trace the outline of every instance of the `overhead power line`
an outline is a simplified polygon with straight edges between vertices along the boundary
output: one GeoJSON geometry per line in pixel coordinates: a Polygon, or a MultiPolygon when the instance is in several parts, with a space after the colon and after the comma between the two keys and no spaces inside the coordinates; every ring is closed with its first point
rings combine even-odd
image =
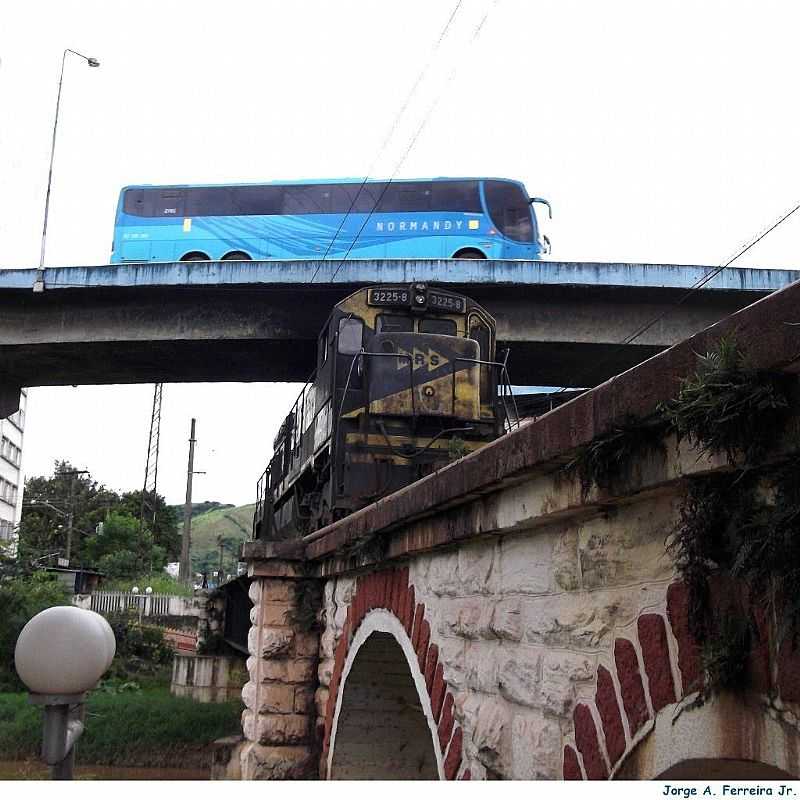
{"type": "MultiPolygon", "coordinates": [[[[800,209],[800,203],[796,203],[791,209],[784,213],[774,222],[751,239],[730,258],[702,276],[677,300],[660,313],[622,339],[617,345],[621,347],[630,344],[666,317],[696,292],[720,274],[791,217],[800,209]]],[[[607,352],[606,356],[593,364],[593,372],[609,362],[612,356],[607,352]]],[[[574,387],[562,387],[555,393],[562,393],[574,387]]],[[[581,378],[574,382],[576,386],[581,386],[581,378]]]]}
{"type": "MultiPolygon", "coordinates": [[[[346,213],[342,219],[334,235],[328,244],[321,261],[324,262],[350,214],[375,167],[395,132],[400,120],[404,114],[418,88],[429,69],[439,48],[464,1],[458,0],[452,10],[433,47],[427,61],[418,75],[399,110],[395,116],[391,126],[382,142],[376,155],[371,163],[363,180],[357,190],[346,213]]],[[[320,262],[310,282],[313,283],[322,265],[320,262]]]]}
{"type": "MultiPolygon", "coordinates": [[[[433,112],[438,105],[445,92],[456,77],[460,63],[459,61],[454,67],[439,93],[434,100],[412,138],[408,146],[400,159],[397,163],[393,172],[358,231],[343,257],[331,276],[329,282],[332,282],[345,262],[356,243],[359,239],[371,217],[382,201],[383,197],[419,138],[433,112]]],[[[498,0],[494,0],[487,10],[474,30],[468,44],[468,48],[472,47],[479,37],[490,12],[498,0]]]]}

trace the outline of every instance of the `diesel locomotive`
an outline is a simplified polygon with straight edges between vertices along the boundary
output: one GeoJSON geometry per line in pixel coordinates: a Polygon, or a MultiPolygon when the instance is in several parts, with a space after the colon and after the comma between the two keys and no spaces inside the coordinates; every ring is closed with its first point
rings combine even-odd
{"type": "Polygon", "coordinates": [[[275,437],[272,458],[258,484],[254,529],[255,538],[284,539],[305,536],[479,448],[503,434],[515,415],[509,404],[508,380],[504,362],[496,360],[496,324],[487,311],[466,296],[417,282],[409,285],[384,285],[362,288],[336,305],[319,337],[315,375],[303,390],[275,437]]]}

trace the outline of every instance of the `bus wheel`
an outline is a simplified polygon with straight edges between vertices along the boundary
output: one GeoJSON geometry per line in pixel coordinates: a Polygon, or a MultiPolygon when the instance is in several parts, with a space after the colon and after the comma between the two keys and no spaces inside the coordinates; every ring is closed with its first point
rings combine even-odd
{"type": "Polygon", "coordinates": [[[223,256],[221,260],[224,261],[248,261],[253,259],[245,253],[241,251],[234,251],[223,256]]]}
{"type": "Polygon", "coordinates": [[[207,261],[211,260],[207,254],[199,252],[190,252],[182,257],[180,261],[184,262],[189,261],[207,261]]]}
{"type": "Polygon", "coordinates": [[[486,259],[486,255],[479,250],[475,249],[466,249],[457,252],[453,256],[454,259],[486,259]]]}

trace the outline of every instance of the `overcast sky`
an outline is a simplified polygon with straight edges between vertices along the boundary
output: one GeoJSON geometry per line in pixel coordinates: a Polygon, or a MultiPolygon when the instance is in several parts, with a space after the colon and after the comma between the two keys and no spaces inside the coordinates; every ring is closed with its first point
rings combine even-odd
{"type": "MultiPolygon", "coordinates": [[[[215,2],[38,2],[31,0],[4,8],[0,50],[0,268],[37,265],[52,123],[62,50],[67,46],[102,61],[96,70],[74,57],[67,61],[59,125],[47,250],[48,265],[108,263],[118,188],[129,183],[230,182],[364,175],[377,158],[372,177],[436,175],[493,175],[522,179],[531,193],[551,199],[556,217],[542,226],[553,242],[553,259],[718,264],[800,199],[798,148],[800,119],[796,97],[798,8],[793,2],[535,2],[531,0],[463,0],[446,37],[432,57],[432,49],[457,1],[215,2]],[[380,146],[411,87],[428,61],[430,66],[385,150],[380,146]],[[423,131],[402,164],[409,142],[425,118],[423,131]],[[473,33],[488,10],[480,35],[473,33]]],[[[250,503],[277,427],[299,388],[293,384],[166,385],[159,487],[170,502],[183,502],[189,418],[198,417],[197,469],[207,472],[195,480],[195,498],[250,503]]],[[[28,475],[49,472],[56,457],[68,459],[114,489],[141,487],[153,386],[32,389],[23,458],[28,475]]],[[[798,266],[800,219],[792,219],[747,255],[741,266],[798,266]]]]}

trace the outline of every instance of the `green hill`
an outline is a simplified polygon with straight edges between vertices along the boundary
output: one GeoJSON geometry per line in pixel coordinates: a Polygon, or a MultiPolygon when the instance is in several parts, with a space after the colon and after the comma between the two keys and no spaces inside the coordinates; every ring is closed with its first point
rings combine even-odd
{"type": "MultiPolygon", "coordinates": [[[[217,570],[219,562],[219,536],[224,544],[223,555],[223,564],[226,571],[234,572],[242,542],[251,537],[252,523],[255,506],[251,505],[236,507],[231,506],[219,507],[193,517],[192,521],[191,540],[192,562],[194,570],[200,572],[217,570]]],[[[178,526],[178,531],[182,533],[182,522],[178,526]]]]}

